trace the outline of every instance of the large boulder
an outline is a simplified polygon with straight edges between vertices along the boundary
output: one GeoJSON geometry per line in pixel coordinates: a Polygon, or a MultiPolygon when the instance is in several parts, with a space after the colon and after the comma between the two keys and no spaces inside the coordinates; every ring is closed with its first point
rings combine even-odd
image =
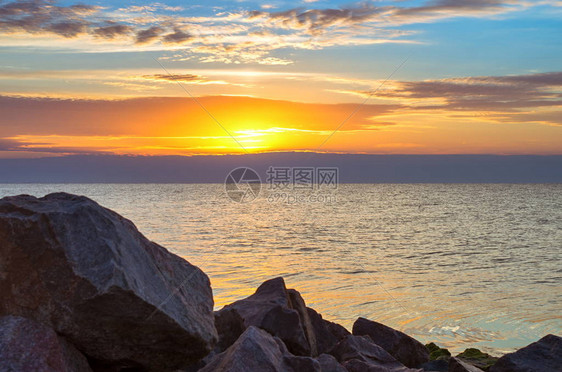
{"type": "Polygon", "coordinates": [[[507,354],[503,356],[490,368],[490,372],[531,372],[562,371],[562,337],[550,334],[537,341],[513,353],[507,354]]]}
{"type": "MultiPolygon", "coordinates": [[[[305,335],[308,345],[308,351],[307,355],[317,356],[319,354],[318,349],[318,341],[316,335],[315,329],[309,315],[310,314],[307,308],[304,300],[298,291],[291,289],[287,289],[288,300],[288,304],[290,308],[294,310],[298,313],[300,322],[304,331],[305,335]]],[[[275,321],[275,318],[272,319],[275,321]]]]}
{"type": "Polygon", "coordinates": [[[347,372],[347,369],[340,364],[335,357],[329,354],[320,354],[316,359],[320,365],[320,368],[322,372],[347,372]]]}
{"type": "Polygon", "coordinates": [[[238,339],[238,340],[225,351],[219,354],[198,372],[244,372],[249,371],[272,372],[298,372],[303,371],[318,372],[322,372],[320,363],[309,357],[295,356],[289,353],[286,347],[280,339],[272,336],[267,332],[253,326],[249,326],[245,331],[238,339]]]}
{"type": "Polygon", "coordinates": [[[358,318],[353,326],[352,333],[357,336],[368,335],[373,341],[373,342],[380,346],[393,356],[404,365],[410,367],[417,367],[429,361],[429,351],[424,345],[413,338],[399,331],[380,323],[363,318],[358,318]]]}
{"type": "Polygon", "coordinates": [[[46,372],[87,372],[91,371],[86,358],[63,338],[59,336],[50,328],[42,324],[26,318],[15,316],[2,316],[0,320],[0,371],[23,372],[31,371],[46,372]]]}
{"type": "Polygon", "coordinates": [[[219,342],[216,352],[222,352],[236,340],[244,330],[251,326],[260,328],[281,339],[286,345],[292,354],[304,356],[316,356],[327,351],[341,339],[342,334],[349,333],[342,327],[333,323],[323,320],[321,316],[312,309],[308,308],[301,296],[296,290],[286,288],[283,278],[275,278],[265,282],[259,286],[255,293],[249,297],[230,304],[215,313],[215,322],[219,335],[219,342]]]}
{"type": "Polygon", "coordinates": [[[41,198],[24,195],[0,199],[0,315],[10,314],[28,317],[49,325],[58,333],[66,338],[97,364],[140,368],[159,371],[175,368],[201,359],[212,349],[217,337],[214,325],[212,292],[208,278],[201,270],[144,237],[130,221],[84,197],[57,192],[41,198]]]}
{"type": "Polygon", "coordinates": [[[306,337],[305,330],[298,311],[291,308],[288,294],[283,278],[276,278],[265,282],[259,286],[255,293],[249,297],[232,303],[215,313],[216,325],[219,335],[219,344],[228,348],[230,341],[237,339],[236,334],[252,326],[263,329],[283,340],[291,352],[298,355],[311,355],[310,344],[306,337]]]}
{"type": "Polygon", "coordinates": [[[215,325],[218,332],[219,338],[214,351],[218,353],[222,352],[234,343],[246,329],[247,327],[244,320],[236,310],[230,306],[214,313],[215,325]]]}
{"type": "Polygon", "coordinates": [[[403,372],[418,371],[405,366],[397,360],[385,350],[377,344],[373,343],[369,336],[364,336],[348,335],[335,345],[330,354],[332,355],[350,371],[368,371],[391,372],[403,372]]]}
{"type": "Polygon", "coordinates": [[[316,350],[318,354],[327,353],[342,339],[351,333],[341,325],[323,319],[322,315],[311,308],[307,308],[307,311],[310,327],[313,331],[316,343],[316,350]]]}
{"type": "Polygon", "coordinates": [[[449,361],[445,359],[435,359],[437,360],[432,360],[421,365],[420,368],[425,371],[438,372],[448,372],[449,368],[449,361]]]}

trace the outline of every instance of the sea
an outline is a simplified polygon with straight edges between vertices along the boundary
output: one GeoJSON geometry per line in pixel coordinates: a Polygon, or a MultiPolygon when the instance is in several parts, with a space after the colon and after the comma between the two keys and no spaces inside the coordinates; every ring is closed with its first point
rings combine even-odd
{"type": "Polygon", "coordinates": [[[424,343],[434,342],[456,354],[469,347],[476,347],[493,355],[509,352],[535,341],[549,333],[562,335],[562,184],[344,184],[324,195],[298,194],[280,194],[271,190],[263,190],[252,200],[233,201],[223,184],[0,184],[0,197],[21,194],[40,196],[61,191],[84,195],[132,220],[144,235],[204,270],[212,282],[216,309],[252,294],[263,281],[281,276],[289,287],[299,290],[308,306],[315,308],[325,318],[350,328],[357,317],[366,317],[403,331],[424,343]]]}

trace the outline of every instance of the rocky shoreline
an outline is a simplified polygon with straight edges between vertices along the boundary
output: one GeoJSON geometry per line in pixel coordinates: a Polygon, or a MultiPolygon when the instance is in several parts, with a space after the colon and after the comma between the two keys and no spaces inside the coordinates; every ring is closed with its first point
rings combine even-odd
{"type": "Polygon", "coordinates": [[[41,198],[23,195],[0,199],[0,371],[168,371],[201,372],[282,371],[352,372],[359,371],[449,371],[453,372],[476,371],[562,371],[562,337],[549,335],[513,353],[494,358],[476,349],[468,349],[456,356],[434,344],[424,345],[406,334],[369,319],[358,318],[350,331],[328,320],[307,305],[297,290],[286,288],[283,278],[274,278],[263,283],[254,294],[215,311],[209,278],[200,269],[143,236],[129,220],[85,197],[57,192],[41,198]]]}

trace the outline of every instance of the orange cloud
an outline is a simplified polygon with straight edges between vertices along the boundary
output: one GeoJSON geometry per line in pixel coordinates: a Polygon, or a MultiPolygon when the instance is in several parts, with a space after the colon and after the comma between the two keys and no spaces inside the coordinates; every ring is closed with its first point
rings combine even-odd
{"type": "Polygon", "coordinates": [[[511,113],[524,116],[520,123],[509,123],[509,113],[479,116],[476,112],[421,108],[415,110],[399,104],[368,104],[360,107],[354,116],[349,115],[357,109],[357,104],[318,104],[271,100],[246,97],[215,97],[196,98],[141,98],[118,100],[72,100],[0,97],[0,105],[3,115],[0,119],[0,151],[28,153],[32,152],[58,154],[97,153],[148,155],[230,154],[279,151],[318,151],[348,153],[386,153],[447,154],[466,153],[534,154],[556,154],[561,152],[562,127],[536,123],[551,119],[552,111],[544,111],[534,122],[532,113],[511,113]]]}

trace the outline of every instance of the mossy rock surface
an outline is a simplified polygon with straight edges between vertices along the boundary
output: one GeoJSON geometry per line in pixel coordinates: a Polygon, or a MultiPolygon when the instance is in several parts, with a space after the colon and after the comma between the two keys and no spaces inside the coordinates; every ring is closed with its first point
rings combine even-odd
{"type": "Polygon", "coordinates": [[[432,342],[430,343],[425,345],[428,350],[430,354],[430,359],[431,361],[436,360],[448,359],[451,357],[451,353],[446,349],[445,348],[441,348],[434,343],[432,342]]]}
{"type": "Polygon", "coordinates": [[[487,372],[491,366],[495,364],[498,358],[494,357],[475,348],[468,348],[463,352],[456,357],[463,361],[473,365],[487,372]]]}

